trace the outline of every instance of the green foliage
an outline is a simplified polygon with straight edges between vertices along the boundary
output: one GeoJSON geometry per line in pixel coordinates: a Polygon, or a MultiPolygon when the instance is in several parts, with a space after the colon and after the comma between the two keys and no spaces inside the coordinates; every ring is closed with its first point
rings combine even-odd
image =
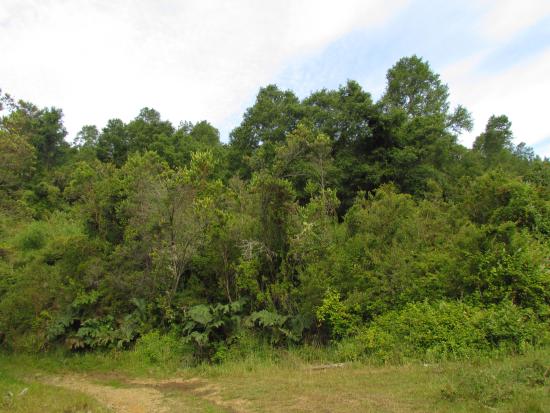
{"type": "Polygon", "coordinates": [[[60,164],[63,160],[68,148],[68,144],[63,140],[67,133],[63,125],[62,120],[63,114],[61,110],[56,108],[46,108],[40,109],[31,103],[23,101],[20,101],[13,105],[11,112],[5,116],[0,117],[0,130],[6,131],[10,135],[14,135],[25,137],[28,143],[34,147],[39,163],[40,169],[47,170],[60,164]]]}
{"type": "Polygon", "coordinates": [[[70,337],[66,340],[66,343],[70,349],[75,350],[86,348],[94,349],[99,348],[109,347],[115,344],[117,338],[114,326],[113,327],[114,319],[110,316],[99,318],[90,318],[83,321],[74,336],[70,337]]]}
{"type": "MultiPolygon", "coordinates": [[[[191,307],[186,311],[184,319],[182,332],[184,336],[183,342],[193,344],[196,356],[200,359],[213,357],[216,353],[219,346],[223,341],[229,345],[236,340],[239,331],[241,326],[243,306],[244,301],[236,301],[228,304],[224,304],[206,305],[202,304],[191,307]]],[[[221,357],[218,353],[217,357],[221,357]]]]}
{"type": "Polygon", "coordinates": [[[23,251],[39,250],[39,249],[43,248],[46,242],[46,237],[45,226],[40,222],[34,222],[25,229],[25,231],[19,234],[16,241],[16,245],[23,251]]]}
{"type": "Polygon", "coordinates": [[[451,111],[448,88],[424,59],[414,56],[401,58],[388,72],[386,92],[378,102],[352,79],[334,90],[322,89],[302,99],[273,85],[262,88],[225,145],[209,122],[182,122],[176,129],[154,109],[144,107],[131,122],[111,118],[102,129],[86,124],[71,147],[66,143],[61,111],[0,95],[3,111],[0,120],[0,347],[18,351],[38,351],[64,346],[79,352],[127,348],[137,341],[150,363],[172,357],[153,347],[156,339],[171,347],[177,331],[179,345],[191,347],[196,358],[223,362],[249,347],[327,344],[344,360],[357,360],[368,354],[385,359],[393,357],[456,358],[491,351],[520,351],[538,341],[535,337],[550,317],[550,164],[523,144],[514,145],[510,119],[493,115],[471,150],[457,143],[458,134],[472,126],[468,111],[460,106],[451,111]]]}
{"type": "Polygon", "coordinates": [[[0,189],[7,190],[13,190],[26,185],[28,179],[32,177],[35,169],[36,157],[36,149],[22,137],[12,133],[11,134],[0,129],[0,189]]]}
{"type": "Polygon", "coordinates": [[[425,359],[451,359],[469,357],[475,354],[490,352],[494,350],[520,352],[532,346],[542,343],[547,340],[548,324],[539,322],[531,311],[522,309],[508,302],[484,309],[459,302],[449,302],[441,301],[433,304],[427,302],[407,304],[401,311],[391,311],[375,319],[370,325],[359,332],[355,339],[358,344],[356,349],[366,355],[371,355],[388,360],[403,357],[419,357],[425,359]]]}
{"type": "Polygon", "coordinates": [[[358,324],[358,319],[341,300],[340,294],[336,291],[329,289],[326,293],[321,305],[317,309],[316,314],[318,322],[328,330],[331,338],[334,339],[339,339],[345,337],[354,332],[358,324]]]}
{"type": "Polygon", "coordinates": [[[266,337],[270,343],[276,345],[288,342],[296,341],[298,337],[289,325],[291,320],[290,317],[282,315],[272,311],[264,310],[252,312],[246,321],[246,325],[258,329],[260,332],[261,336],[266,337]]]}
{"type": "Polygon", "coordinates": [[[58,342],[62,340],[67,348],[74,351],[92,349],[127,348],[139,336],[145,332],[148,326],[145,304],[142,300],[134,298],[131,301],[135,308],[133,312],[126,315],[120,320],[116,320],[110,315],[99,317],[95,316],[95,310],[100,303],[101,295],[99,291],[93,290],[89,292],[80,292],[65,311],[58,314],[49,320],[47,330],[47,340],[52,343],[58,342]]]}
{"type": "Polygon", "coordinates": [[[447,112],[448,106],[448,87],[440,82],[439,75],[432,72],[429,64],[416,56],[401,58],[387,73],[387,89],[383,99],[391,107],[398,107],[404,109],[408,115],[413,116],[438,114],[447,112]]]}
{"type": "Polygon", "coordinates": [[[484,133],[477,137],[473,146],[474,150],[479,151],[486,159],[490,163],[494,162],[496,157],[500,155],[506,150],[511,151],[513,148],[512,138],[511,123],[505,115],[497,116],[492,115],[489,119],[484,133]]]}
{"type": "Polygon", "coordinates": [[[428,63],[415,55],[401,59],[387,72],[387,89],[381,100],[384,106],[390,110],[396,108],[403,110],[409,117],[432,116],[441,116],[446,118],[447,125],[455,130],[466,129],[471,129],[472,121],[466,109],[461,106],[457,107],[453,114],[449,114],[449,105],[448,100],[449,94],[447,85],[443,84],[438,75],[432,71],[428,63]]]}
{"type": "Polygon", "coordinates": [[[463,204],[467,212],[473,221],[480,224],[491,224],[496,225],[506,222],[513,222],[516,226],[529,229],[533,233],[549,234],[550,213],[547,198],[540,192],[540,188],[519,178],[507,176],[503,170],[497,169],[483,175],[468,183],[467,189],[463,196],[463,204]]]}
{"type": "Polygon", "coordinates": [[[368,319],[409,302],[440,296],[444,293],[445,285],[440,274],[450,270],[455,224],[450,218],[444,205],[427,201],[418,204],[410,195],[397,193],[394,186],[384,186],[366,199],[360,197],[346,215],[343,227],[343,234],[339,234],[323,255],[314,256],[302,274],[305,286],[313,287],[308,280],[325,283],[324,290],[331,286],[341,293],[342,298],[361,318],[368,319]]]}
{"type": "MultiPolygon", "coordinates": [[[[493,408],[504,402],[519,398],[528,386],[531,389],[542,389],[549,384],[548,368],[538,359],[523,362],[517,365],[506,365],[497,369],[485,367],[476,371],[470,371],[466,369],[459,370],[458,372],[441,391],[441,398],[453,402],[463,400],[476,402],[483,406],[493,408]]],[[[534,407],[527,411],[544,411],[533,402],[534,407]]],[[[529,402],[524,404],[528,406],[529,402]]]]}
{"type": "Polygon", "coordinates": [[[274,84],[260,89],[254,105],[245,112],[242,124],[231,132],[230,139],[231,145],[230,160],[233,170],[245,177],[250,177],[251,173],[250,160],[255,151],[259,149],[261,156],[255,161],[265,163],[273,160],[275,144],[283,141],[286,134],[294,129],[300,116],[300,107],[298,99],[292,91],[281,91],[274,84]]]}
{"type": "Polygon", "coordinates": [[[534,309],[540,316],[546,316],[548,312],[550,278],[546,264],[548,257],[548,250],[545,244],[535,240],[526,230],[518,230],[513,223],[508,222],[497,226],[488,226],[479,231],[473,231],[460,237],[459,241],[468,243],[456,258],[455,267],[457,271],[450,279],[450,292],[457,297],[467,297],[468,301],[486,304],[498,303],[505,299],[510,299],[516,304],[534,309]]]}
{"type": "Polygon", "coordinates": [[[171,332],[168,334],[164,334],[156,330],[155,330],[141,336],[136,342],[133,350],[138,360],[144,360],[149,364],[156,364],[165,365],[169,363],[176,363],[181,360],[185,351],[185,347],[175,332],[171,332]]]}

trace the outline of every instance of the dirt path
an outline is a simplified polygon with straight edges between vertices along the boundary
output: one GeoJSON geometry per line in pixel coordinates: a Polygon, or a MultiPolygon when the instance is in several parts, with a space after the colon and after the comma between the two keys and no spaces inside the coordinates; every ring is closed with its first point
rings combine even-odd
{"type": "Polygon", "coordinates": [[[64,376],[53,377],[46,381],[49,384],[84,393],[89,395],[96,399],[104,405],[118,413],[168,413],[169,411],[163,400],[163,395],[161,391],[157,389],[149,387],[139,387],[119,388],[97,383],[85,376],[69,375],[64,376]]]}
{"type": "Polygon", "coordinates": [[[178,378],[166,380],[117,380],[117,386],[112,386],[107,384],[103,384],[101,379],[90,376],[72,374],[68,375],[51,377],[44,381],[49,384],[88,394],[109,408],[118,413],[170,413],[175,408],[179,411],[187,407],[182,405],[183,401],[168,397],[167,392],[171,394],[178,393],[196,396],[217,406],[228,412],[237,413],[246,413],[250,411],[248,401],[240,399],[225,400],[221,396],[219,387],[204,380],[195,378],[186,380],[178,378]]]}

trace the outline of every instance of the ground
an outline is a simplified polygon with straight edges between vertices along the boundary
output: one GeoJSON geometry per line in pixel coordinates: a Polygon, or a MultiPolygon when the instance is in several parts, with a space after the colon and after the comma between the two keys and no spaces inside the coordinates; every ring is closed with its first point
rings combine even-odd
{"type": "Polygon", "coordinates": [[[19,356],[0,356],[0,412],[119,413],[230,412],[238,413],[257,412],[429,412],[550,412],[550,350],[539,350],[520,356],[511,356],[456,362],[429,363],[413,362],[390,366],[361,363],[348,363],[341,365],[323,365],[309,364],[290,358],[274,361],[248,359],[240,362],[231,362],[216,366],[203,366],[170,370],[153,367],[139,371],[113,362],[110,369],[105,357],[93,365],[89,360],[84,364],[65,360],[59,361],[59,357],[41,359],[19,356]]]}

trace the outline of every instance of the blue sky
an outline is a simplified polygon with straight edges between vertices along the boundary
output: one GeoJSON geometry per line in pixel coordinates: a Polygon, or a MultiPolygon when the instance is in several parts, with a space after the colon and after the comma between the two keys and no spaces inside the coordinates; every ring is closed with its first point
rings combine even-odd
{"type": "MultiPolygon", "coordinates": [[[[378,100],[384,90],[386,72],[400,57],[416,54],[428,60],[435,71],[440,74],[444,83],[451,83],[451,100],[468,106],[468,102],[457,101],[454,97],[453,78],[445,78],[445,70],[454,64],[482,52],[483,56],[472,72],[472,79],[477,75],[489,76],[501,74],[529,59],[548,52],[550,45],[550,15],[543,16],[502,41],[485,36],[479,28],[484,22],[484,13],[472,3],[451,1],[441,2],[436,8],[433,1],[412,1],[382,27],[371,29],[359,29],[349,33],[326,47],[322,52],[296,60],[279,73],[275,82],[283,88],[294,90],[301,98],[320,88],[336,88],[347,79],[355,79],[378,100]]],[[[531,136],[532,130],[523,128],[516,135],[516,141],[527,141],[539,153],[550,157],[550,129],[544,119],[532,119],[541,129],[531,136]]],[[[523,104],[526,113],[520,113],[514,108],[490,99],[486,105],[494,104],[492,111],[496,114],[504,113],[509,116],[514,124],[514,115],[530,121],[529,106],[540,104],[550,117],[550,107],[545,100],[549,91],[547,82],[545,90],[533,91],[534,100],[523,104]]],[[[469,145],[484,127],[489,115],[486,108],[473,114],[476,122],[474,132],[462,137],[463,144],[469,145]]],[[[521,77],[515,80],[521,84],[521,77]]],[[[525,72],[531,70],[527,65],[525,72]]],[[[502,84],[504,90],[508,85],[502,84]]]]}
{"type": "Polygon", "coordinates": [[[349,79],[357,80],[376,99],[384,92],[386,71],[401,57],[416,54],[426,59],[449,87],[453,104],[463,104],[473,113],[475,130],[459,139],[467,146],[479,134],[491,114],[507,114],[511,120],[517,143],[524,140],[541,155],[550,156],[550,127],[547,98],[550,90],[550,0],[469,0],[440,2],[424,0],[232,0],[3,0],[0,4],[0,49],[3,53],[0,68],[0,89],[43,106],[55,106],[63,108],[70,139],[85,124],[94,124],[101,128],[109,118],[118,117],[128,122],[145,106],[153,107],[176,125],[183,120],[197,121],[206,119],[219,128],[223,139],[239,123],[245,109],[252,104],[259,88],[270,83],[294,90],[301,98],[320,88],[335,88],[349,79]]]}
{"type": "Polygon", "coordinates": [[[348,34],[329,45],[319,54],[294,61],[279,75],[278,82],[295,90],[302,94],[308,92],[307,88],[317,88],[321,85],[336,87],[345,79],[350,78],[360,81],[377,98],[383,90],[386,70],[402,57],[414,54],[426,57],[435,67],[450,63],[467,55],[475,49],[482,47],[482,39],[470,28],[476,13],[467,9],[460,10],[452,2],[444,3],[443,7],[433,8],[433,1],[418,1],[410,3],[385,23],[383,27],[358,29],[348,34]],[[313,72],[316,76],[310,77],[313,72]]]}

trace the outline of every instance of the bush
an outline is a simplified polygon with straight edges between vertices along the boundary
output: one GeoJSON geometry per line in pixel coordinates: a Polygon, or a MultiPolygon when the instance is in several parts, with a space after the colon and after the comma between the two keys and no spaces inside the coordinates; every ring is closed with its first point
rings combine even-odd
{"type": "Polygon", "coordinates": [[[504,301],[498,305],[495,305],[486,310],[483,317],[479,321],[479,328],[484,332],[485,338],[491,347],[504,349],[508,348],[512,351],[516,351],[523,352],[526,348],[539,342],[544,342],[548,338],[548,326],[539,322],[531,309],[522,309],[516,306],[510,301],[504,301]]]}
{"type": "Polygon", "coordinates": [[[549,384],[550,380],[547,375],[547,368],[540,360],[534,359],[515,364],[510,363],[484,366],[477,369],[459,368],[449,381],[441,390],[440,398],[452,402],[460,400],[474,401],[485,407],[498,406],[499,403],[517,399],[516,404],[520,403],[523,408],[513,411],[543,411],[538,405],[536,400],[527,401],[523,400],[526,390],[544,389],[549,384]]]}
{"type": "Polygon", "coordinates": [[[26,251],[37,250],[41,248],[45,245],[46,241],[46,229],[44,224],[40,222],[33,222],[18,236],[16,241],[17,245],[22,251],[26,251]]]}
{"type": "Polygon", "coordinates": [[[451,302],[441,301],[433,304],[426,302],[409,304],[399,311],[391,311],[377,318],[353,339],[354,343],[347,343],[341,346],[341,356],[351,359],[361,356],[373,356],[386,361],[410,357],[432,360],[467,358],[471,356],[499,350],[505,352],[520,352],[543,341],[547,333],[547,326],[536,319],[530,310],[522,309],[507,301],[485,309],[469,305],[462,302],[451,302]]]}
{"type": "Polygon", "coordinates": [[[291,320],[288,316],[284,316],[272,311],[264,310],[254,312],[246,319],[245,326],[256,329],[260,335],[262,337],[266,339],[273,345],[291,342],[298,340],[298,335],[293,332],[289,325],[291,320]]]}
{"type": "Polygon", "coordinates": [[[185,352],[185,347],[181,340],[175,333],[163,334],[157,331],[152,331],[140,337],[137,341],[134,348],[134,352],[138,359],[150,364],[164,364],[177,362],[181,360],[185,352]]]}
{"type": "Polygon", "coordinates": [[[355,328],[358,322],[358,317],[351,313],[350,309],[341,300],[340,294],[336,291],[329,289],[326,293],[321,306],[317,307],[316,316],[320,324],[327,329],[332,339],[337,339],[342,338],[350,334],[355,328]]]}
{"type": "Polygon", "coordinates": [[[221,362],[225,357],[226,350],[224,347],[230,345],[238,339],[238,332],[241,326],[241,313],[243,309],[243,301],[236,301],[228,304],[221,304],[209,305],[201,304],[189,308],[185,315],[185,322],[183,326],[183,343],[192,345],[194,349],[194,353],[197,359],[215,359],[221,362]]]}

